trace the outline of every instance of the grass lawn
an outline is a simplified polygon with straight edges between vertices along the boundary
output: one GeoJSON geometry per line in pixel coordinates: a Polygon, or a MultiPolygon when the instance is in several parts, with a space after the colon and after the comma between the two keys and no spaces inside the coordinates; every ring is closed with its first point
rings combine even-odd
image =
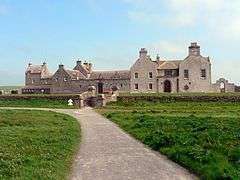
{"type": "Polygon", "coordinates": [[[0,179],[54,179],[59,180],[64,179],[68,176],[74,155],[79,147],[80,137],[80,128],[77,120],[67,115],[51,112],[44,111],[16,110],[0,110],[0,179]]]}
{"type": "Polygon", "coordinates": [[[24,100],[24,99],[6,100],[0,100],[0,107],[27,107],[44,108],[55,108],[66,109],[73,108],[77,108],[79,107],[72,106],[68,106],[68,102],[63,100],[51,100],[39,98],[31,98],[33,99],[24,100]]]}
{"type": "Polygon", "coordinates": [[[123,102],[119,101],[117,102],[108,104],[106,107],[96,110],[119,125],[121,128],[153,149],[167,155],[169,158],[187,168],[204,179],[240,179],[240,103],[216,102],[155,102],[155,103],[143,101],[135,102],[123,102]]]}

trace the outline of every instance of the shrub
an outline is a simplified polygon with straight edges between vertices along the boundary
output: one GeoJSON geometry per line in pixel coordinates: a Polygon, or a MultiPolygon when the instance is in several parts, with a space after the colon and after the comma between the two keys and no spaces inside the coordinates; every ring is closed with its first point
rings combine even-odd
{"type": "Polygon", "coordinates": [[[11,94],[18,94],[18,90],[11,90],[11,94]]]}

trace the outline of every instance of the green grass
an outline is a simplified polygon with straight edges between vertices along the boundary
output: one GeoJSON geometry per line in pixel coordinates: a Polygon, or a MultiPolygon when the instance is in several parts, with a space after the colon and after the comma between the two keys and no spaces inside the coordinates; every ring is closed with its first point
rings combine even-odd
{"type": "Polygon", "coordinates": [[[44,111],[16,110],[0,110],[0,179],[15,179],[19,180],[26,179],[55,179],[57,180],[66,179],[69,173],[74,155],[79,147],[80,135],[80,128],[77,120],[67,115],[44,111]]]}
{"type": "Polygon", "coordinates": [[[26,100],[22,99],[8,100],[0,100],[0,107],[27,107],[44,108],[58,108],[62,109],[79,108],[75,106],[68,106],[68,102],[63,100],[51,100],[39,98],[31,98],[33,99],[26,100]]]}
{"type": "Polygon", "coordinates": [[[240,102],[181,102],[149,102],[145,101],[131,102],[123,102],[120,101],[108,104],[106,107],[96,110],[101,113],[114,122],[127,132],[153,149],[167,155],[169,158],[187,168],[204,179],[239,179],[240,175],[240,102]]]}

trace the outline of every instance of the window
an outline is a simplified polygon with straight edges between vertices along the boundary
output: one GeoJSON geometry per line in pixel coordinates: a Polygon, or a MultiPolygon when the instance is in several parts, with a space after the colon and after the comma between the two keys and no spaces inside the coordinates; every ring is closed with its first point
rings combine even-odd
{"type": "Polygon", "coordinates": [[[167,77],[172,76],[172,70],[165,70],[165,76],[169,76],[167,77]]]}
{"type": "Polygon", "coordinates": [[[149,72],[149,78],[152,79],[153,77],[153,73],[151,72],[149,72]]]}
{"type": "Polygon", "coordinates": [[[135,84],[135,90],[138,90],[138,84],[135,84]]]}
{"type": "Polygon", "coordinates": [[[138,77],[138,73],[134,73],[136,74],[134,76],[136,80],[138,77]]]}
{"type": "Polygon", "coordinates": [[[123,84],[120,84],[121,89],[123,86],[123,84]]]}
{"type": "Polygon", "coordinates": [[[151,83],[149,83],[149,90],[152,90],[153,88],[153,84],[151,83]]]}
{"type": "Polygon", "coordinates": [[[67,80],[67,78],[64,78],[64,82],[68,81],[67,80]]]}
{"type": "Polygon", "coordinates": [[[189,70],[184,70],[184,78],[187,79],[189,78],[189,70]]]}
{"type": "Polygon", "coordinates": [[[206,69],[201,69],[201,78],[204,78],[205,80],[206,76],[206,69]]]}

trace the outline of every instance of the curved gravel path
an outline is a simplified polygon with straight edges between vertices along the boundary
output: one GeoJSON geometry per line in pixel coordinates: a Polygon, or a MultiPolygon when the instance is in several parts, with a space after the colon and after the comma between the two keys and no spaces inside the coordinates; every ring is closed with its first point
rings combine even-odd
{"type": "Polygon", "coordinates": [[[179,180],[196,179],[196,177],[183,168],[169,160],[165,157],[156,152],[153,151],[124,132],[117,126],[113,123],[100,115],[90,108],[80,110],[69,113],[79,120],[82,130],[82,140],[80,150],[76,158],[73,166],[72,179],[75,180],[146,180],[179,180]]]}
{"type": "MultiPolygon", "coordinates": [[[[194,175],[190,173],[185,169],[173,162],[169,160],[164,156],[151,150],[144,145],[128,135],[112,122],[100,115],[90,108],[85,108],[80,110],[51,110],[52,111],[64,113],[68,114],[76,118],[80,122],[82,130],[82,137],[80,149],[75,159],[70,179],[75,180],[179,180],[198,179],[194,175]]],[[[49,110],[51,109],[40,109],[43,110],[49,110]]]]}

